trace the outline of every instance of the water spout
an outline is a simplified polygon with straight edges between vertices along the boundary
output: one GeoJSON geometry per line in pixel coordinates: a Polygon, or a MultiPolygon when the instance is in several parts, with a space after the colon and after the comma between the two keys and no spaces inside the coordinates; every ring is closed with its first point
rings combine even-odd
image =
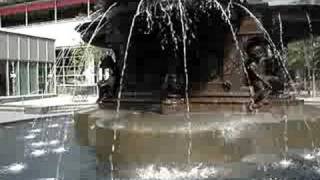
{"type": "MultiPolygon", "coordinates": [[[[244,55],[240,47],[239,42],[237,38],[237,36],[232,24],[228,15],[225,10],[224,10],[222,6],[217,0],[213,0],[214,6],[214,7],[222,13],[222,18],[228,25],[232,34],[233,39],[235,43],[235,45],[240,54],[240,58],[243,70],[243,71],[245,74],[247,81],[249,85],[250,86],[251,86],[251,82],[245,64],[245,60],[244,55]]],[[[252,99],[254,95],[252,90],[250,87],[250,96],[252,99]]]]}
{"type": "Polygon", "coordinates": [[[263,31],[263,33],[266,39],[271,46],[274,53],[276,57],[276,58],[279,62],[289,81],[290,86],[292,87],[296,95],[297,91],[296,88],[294,84],[294,82],[291,76],[286,67],[282,57],[280,53],[277,49],[276,46],[267,30],[266,30],[262,24],[258,19],[248,8],[243,5],[238,3],[234,3],[234,4],[242,9],[254,20],[261,31],[263,31]]]}
{"type": "Polygon", "coordinates": [[[281,47],[281,54],[284,58],[286,55],[285,56],[286,52],[284,45],[283,36],[283,26],[281,14],[280,12],[278,15],[279,26],[279,30],[280,30],[279,36],[281,47]]]}
{"type": "MultiPolygon", "coordinates": [[[[313,62],[312,64],[313,59],[315,56],[314,45],[314,41],[313,30],[311,18],[308,12],[306,12],[307,21],[308,23],[310,36],[311,44],[311,52],[312,50],[311,55],[311,61],[307,58],[308,60],[309,68],[312,67],[313,67],[313,62]]],[[[315,75],[315,71],[313,68],[312,73],[312,96],[315,97],[316,95],[315,75]]]]}
{"type": "Polygon", "coordinates": [[[189,92],[189,81],[187,65],[187,53],[186,49],[187,43],[186,45],[187,37],[185,26],[184,17],[185,17],[184,8],[182,4],[181,0],[178,1],[179,5],[180,19],[182,28],[183,44],[183,49],[184,65],[185,83],[185,96],[186,104],[187,118],[191,118],[189,116],[190,109],[189,98],[188,90],[189,92]]]}
{"type": "Polygon", "coordinates": [[[142,6],[144,1],[145,0],[140,0],[140,1],[137,8],[135,15],[133,17],[127,41],[123,62],[121,74],[119,86],[119,89],[117,99],[116,116],[116,118],[119,118],[121,98],[122,93],[123,85],[124,76],[127,64],[128,53],[129,51],[131,40],[132,35],[135,24],[136,18],[140,15],[142,6]]]}

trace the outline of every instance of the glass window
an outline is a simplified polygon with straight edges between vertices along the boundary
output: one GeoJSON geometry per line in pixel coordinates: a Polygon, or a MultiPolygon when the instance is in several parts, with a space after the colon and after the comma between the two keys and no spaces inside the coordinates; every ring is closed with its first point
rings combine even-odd
{"type": "Polygon", "coordinates": [[[28,63],[26,62],[20,62],[20,72],[19,70],[20,76],[19,75],[20,79],[20,95],[27,95],[28,93],[29,84],[28,83],[28,63]]]}
{"type": "Polygon", "coordinates": [[[25,14],[23,13],[19,13],[19,14],[4,16],[2,16],[2,26],[5,27],[12,26],[16,26],[25,25],[25,14]]]}
{"type": "Polygon", "coordinates": [[[38,11],[33,11],[28,13],[28,20],[29,24],[35,23],[39,23],[44,22],[53,21],[54,19],[54,10],[36,10],[38,11]]]}
{"type": "Polygon", "coordinates": [[[48,63],[47,68],[47,74],[48,72],[47,76],[48,92],[49,93],[54,93],[54,67],[52,63],[48,63]]]}
{"type": "Polygon", "coordinates": [[[46,80],[45,67],[45,63],[39,63],[39,71],[38,69],[39,73],[39,91],[43,93],[45,93],[46,80]]]}
{"type": "Polygon", "coordinates": [[[38,76],[37,63],[33,62],[31,62],[29,66],[29,70],[30,82],[30,90],[31,94],[36,94],[40,93],[38,91],[38,87],[39,89],[37,82],[38,82],[37,78],[38,76]]]}
{"type": "Polygon", "coordinates": [[[6,61],[0,61],[0,96],[6,96],[7,83],[6,80],[6,61]]]}
{"type": "Polygon", "coordinates": [[[79,4],[81,5],[76,5],[63,7],[58,9],[57,17],[58,15],[58,20],[63,19],[67,19],[81,17],[86,17],[87,15],[87,4],[79,4]]]}

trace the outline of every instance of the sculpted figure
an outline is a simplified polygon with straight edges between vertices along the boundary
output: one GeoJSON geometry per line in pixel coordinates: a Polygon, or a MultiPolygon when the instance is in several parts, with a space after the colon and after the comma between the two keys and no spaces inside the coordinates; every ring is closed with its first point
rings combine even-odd
{"type": "Polygon", "coordinates": [[[105,99],[111,98],[114,97],[114,93],[116,77],[115,72],[116,67],[116,63],[110,55],[106,54],[101,58],[101,62],[100,67],[102,70],[103,77],[101,81],[98,82],[99,93],[99,97],[97,101],[99,103],[105,99]]]}
{"type": "Polygon", "coordinates": [[[265,65],[266,61],[268,61],[272,60],[268,55],[266,47],[260,44],[252,44],[247,47],[247,49],[248,59],[246,65],[247,70],[252,87],[253,85],[254,94],[253,101],[249,108],[252,110],[260,107],[264,104],[268,104],[267,98],[272,91],[273,88],[270,82],[275,81],[275,77],[271,76],[267,76],[265,72],[265,65]]]}

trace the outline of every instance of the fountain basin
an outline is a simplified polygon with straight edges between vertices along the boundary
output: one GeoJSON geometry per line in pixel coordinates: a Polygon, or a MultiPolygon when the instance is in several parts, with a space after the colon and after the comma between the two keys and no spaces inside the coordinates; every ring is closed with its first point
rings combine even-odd
{"type": "Polygon", "coordinates": [[[114,111],[98,109],[91,112],[78,112],[76,118],[76,124],[78,124],[79,135],[86,139],[84,145],[88,145],[96,148],[97,158],[99,162],[109,164],[111,154],[115,173],[118,176],[122,178],[136,177],[139,170],[152,166],[157,167],[182,168],[191,166],[192,167],[202,164],[206,167],[215,167],[224,169],[223,177],[230,177],[235,172],[228,174],[230,167],[234,168],[239,162],[248,172],[250,168],[246,165],[255,164],[258,166],[269,165],[280,162],[283,157],[284,142],[283,138],[284,124],[281,117],[285,114],[288,115],[288,138],[289,156],[295,161],[302,160],[304,150],[308,150],[312,153],[312,141],[319,145],[318,140],[314,139],[318,134],[317,127],[319,122],[316,108],[307,106],[303,106],[299,108],[289,107],[283,107],[282,112],[278,111],[264,112],[256,114],[249,114],[241,112],[231,111],[224,111],[212,113],[191,113],[189,120],[182,114],[163,115],[153,112],[148,112],[135,109],[121,111],[120,119],[114,119],[114,111]],[[308,121],[308,125],[312,130],[306,128],[304,120],[308,121]],[[191,129],[188,127],[190,121],[191,129]]]}

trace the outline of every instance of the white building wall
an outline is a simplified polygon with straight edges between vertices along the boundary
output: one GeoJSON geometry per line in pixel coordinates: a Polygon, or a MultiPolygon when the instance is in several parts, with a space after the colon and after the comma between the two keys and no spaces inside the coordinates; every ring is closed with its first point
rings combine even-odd
{"type": "Polygon", "coordinates": [[[34,24],[27,26],[10,27],[9,30],[13,32],[22,33],[34,36],[45,37],[56,40],[55,41],[56,48],[57,47],[69,47],[81,45],[79,44],[82,43],[82,40],[79,33],[75,30],[77,26],[89,20],[85,18],[86,19],[76,20],[70,20],[54,22],[42,23],[38,24],[34,24]]]}

